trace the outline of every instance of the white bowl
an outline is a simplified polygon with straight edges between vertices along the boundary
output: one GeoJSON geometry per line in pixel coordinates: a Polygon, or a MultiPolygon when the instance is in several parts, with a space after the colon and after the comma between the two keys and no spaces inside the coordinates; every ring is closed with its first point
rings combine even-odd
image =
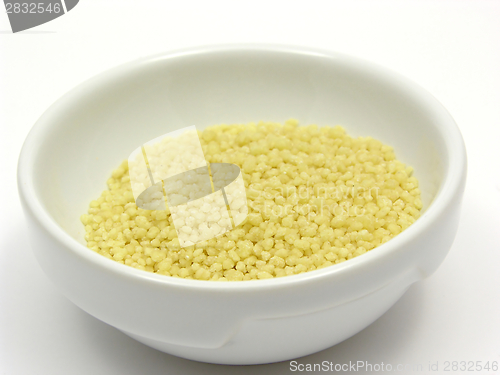
{"type": "Polygon", "coordinates": [[[365,328],[391,307],[413,283],[433,273],[446,256],[456,233],[466,174],[466,156],[462,137],[453,119],[434,97],[407,79],[372,64],[335,53],[283,46],[218,46],[163,54],[139,60],[108,71],[82,84],[59,99],[38,121],[27,138],[20,156],[18,171],[19,191],[28,222],[34,253],[44,271],[65,296],[85,311],[146,345],[177,356],[205,362],[229,364],[254,364],[281,361],[306,355],[339,343],[365,328]],[[267,120],[282,122],[289,118],[297,118],[304,124],[343,125],[351,135],[373,136],[394,147],[398,158],[414,167],[421,186],[425,212],[413,225],[392,240],[361,256],[328,268],[277,279],[227,283],[172,278],[134,269],[107,259],[85,247],[79,215],[86,212],[89,201],[99,196],[111,171],[139,145],[157,136],[182,127],[267,120]]]}

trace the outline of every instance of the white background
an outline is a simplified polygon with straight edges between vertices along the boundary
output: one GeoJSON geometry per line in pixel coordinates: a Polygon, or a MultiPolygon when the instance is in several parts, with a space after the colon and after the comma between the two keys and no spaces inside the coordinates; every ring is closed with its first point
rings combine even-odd
{"type": "Polygon", "coordinates": [[[443,373],[444,361],[500,361],[500,32],[500,1],[343,1],[259,1],[84,0],[65,16],[25,32],[12,35],[4,7],[0,5],[0,158],[1,162],[0,249],[0,374],[255,374],[289,374],[289,362],[260,366],[233,367],[202,364],[174,357],[148,348],[88,315],[61,296],[40,270],[29,248],[15,181],[17,159],[24,138],[41,113],[59,97],[82,81],[106,69],[139,57],[173,49],[218,43],[261,42],[293,44],[339,51],[373,61],[406,75],[434,94],[453,115],[462,131],[468,151],[469,171],[459,232],[448,257],[433,276],[413,286],[392,309],[365,330],[335,347],[298,360],[302,363],[365,361],[372,363],[421,364],[427,370],[429,362],[439,362],[439,373],[443,373]]]}

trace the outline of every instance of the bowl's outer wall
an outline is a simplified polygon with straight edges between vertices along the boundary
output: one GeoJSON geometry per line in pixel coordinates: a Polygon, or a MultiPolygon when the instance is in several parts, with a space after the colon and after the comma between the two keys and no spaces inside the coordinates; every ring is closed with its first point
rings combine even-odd
{"type": "Polygon", "coordinates": [[[237,50],[151,59],[131,64],[94,79],[62,98],[40,120],[29,136],[20,159],[18,179],[21,198],[27,218],[35,255],[46,274],[71,301],[95,317],[154,347],[188,358],[217,363],[262,363],[288,359],[326,348],[358,332],[387,310],[413,282],[434,272],[446,255],[456,233],[465,179],[465,156],[460,133],[442,122],[454,122],[432,97],[416,88],[407,89],[408,82],[349,58],[317,56],[296,52],[237,50]],[[295,116],[306,123],[333,124],[340,123],[357,135],[372,135],[394,146],[398,155],[414,167],[421,183],[427,207],[434,198],[440,210],[429,210],[401,235],[369,253],[332,268],[279,280],[248,282],[243,286],[232,285],[205,287],[206,282],[185,283],[135,270],[106,259],[77,244],[72,237],[83,243],[83,229],[78,219],[90,200],[98,196],[111,169],[140,144],[154,137],[183,126],[268,120],[282,121],[295,116]],[[295,341],[283,333],[291,329],[300,332],[295,341]],[[266,330],[269,344],[263,345],[261,327],[266,330]],[[451,170],[456,174],[454,184],[449,183],[451,170]],[[455,150],[448,145],[457,142],[455,150]]]}

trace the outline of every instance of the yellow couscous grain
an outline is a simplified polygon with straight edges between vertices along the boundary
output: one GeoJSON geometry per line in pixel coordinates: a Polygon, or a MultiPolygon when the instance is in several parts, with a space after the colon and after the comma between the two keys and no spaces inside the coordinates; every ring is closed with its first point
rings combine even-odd
{"type": "Polygon", "coordinates": [[[114,171],[108,181],[108,187],[97,200],[90,202],[88,213],[81,216],[81,221],[85,227],[85,239],[90,249],[114,261],[142,270],[168,276],[202,280],[233,281],[271,278],[297,274],[337,264],[361,255],[386,242],[406,229],[419,217],[422,206],[417,179],[412,176],[412,169],[396,159],[393,149],[370,137],[351,138],[342,127],[298,126],[297,120],[289,120],[283,124],[264,122],[241,125],[216,125],[198,133],[206,160],[210,163],[233,163],[241,168],[247,195],[248,215],[244,222],[234,229],[219,236],[187,247],[181,248],[169,210],[155,211],[138,208],[134,200],[126,160],[114,171]]]}

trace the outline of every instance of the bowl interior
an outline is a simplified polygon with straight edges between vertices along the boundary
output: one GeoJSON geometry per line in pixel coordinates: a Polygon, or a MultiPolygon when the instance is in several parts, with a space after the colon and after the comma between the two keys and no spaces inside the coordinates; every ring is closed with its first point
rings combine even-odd
{"type": "Polygon", "coordinates": [[[138,146],[158,136],[183,127],[195,125],[200,129],[212,124],[257,122],[261,120],[283,122],[290,118],[297,118],[301,124],[342,125],[352,136],[371,136],[394,147],[398,158],[413,167],[421,186],[424,209],[429,206],[439,190],[449,163],[444,132],[437,124],[442,120],[431,107],[436,105],[434,100],[404,79],[364,62],[342,56],[277,49],[236,49],[191,52],[156,57],[129,64],[100,75],[64,96],[40,120],[35,134],[39,138],[32,150],[35,156],[33,182],[37,197],[48,213],[66,232],[83,244],[84,229],[78,218],[87,210],[89,202],[100,195],[112,170],[138,146]]]}

